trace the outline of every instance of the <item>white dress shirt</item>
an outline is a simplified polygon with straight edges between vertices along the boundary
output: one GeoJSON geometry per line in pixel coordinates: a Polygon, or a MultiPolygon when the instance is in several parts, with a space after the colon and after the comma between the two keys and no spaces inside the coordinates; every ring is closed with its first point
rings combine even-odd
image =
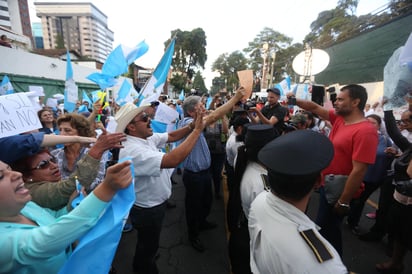
{"type": "Polygon", "coordinates": [[[270,192],[263,192],[256,197],[252,204],[249,217],[250,251],[251,270],[255,274],[264,273],[279,274],[292,273],[296,274],[307,273],[311,273],[315,274],[322,273],[348,273],[339,255],[330,243],[328,242],[318,233],[316,224],[309,219],[301,210],[279,198],[270,192]],[[316,258],[314,253],[299,232],[303,231],[313,229],[318,238],[322,241],[333,256],[333,258],[320,263],[316,258]]]}
{"type": "Polygon", "coordinates": [[[262,178],[261,174],[267,175],[267,170],[261,165],[253,161],[249,161],[247,165],[241,180],[240,189],[240,193],[242,205],[242,208],[246,217],[248,218],[249,214],[250,207],[252,203],[258,194],[265,190],[264,182],[262,178]]]}
{"type": "Polygon", "coordinates": [[[123,142],[124,148],[120,149],[119,158],[127,157],[131,157],[133,166],[134,167],[135,191],[136,196],[135,205],[145,208],[153,207],[163,203],[171,196],[171,189],[170,172],[166,169],[160,169],[162,159],[165,153],[160,150],[166,144],[168,137],[168,133],[154,133],[151,137],[144,139],[127,135],[127,140],[123,142]]]}

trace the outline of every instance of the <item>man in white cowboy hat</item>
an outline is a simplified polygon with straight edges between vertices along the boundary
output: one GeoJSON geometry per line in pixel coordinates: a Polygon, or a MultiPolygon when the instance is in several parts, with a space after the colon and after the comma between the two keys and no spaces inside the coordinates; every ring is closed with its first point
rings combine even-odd
{"type": "Polygon", "coordinates": [[[134,168],[135,186],[136,199],[129,216],[134,227],[138,232],[138,238],[133,263],[133,270],[137,273],[158,273],[155,258],[158,248],[161,228],[166,208],[166,203],[171,194],[171,187],[170,174],[167,169],[174,168],[185,159],[192,149],[204,128],[202,120],[203,114],[198,110],[195,121],[182,128],[168,133],[153,133],[151,123],[155,110],[151,105],[138,107],[131,103],[126,103],[115,116],[117,123],[116,132],[123,132],[127,134],[127,140],[123,142],[124,148],[120,150],[119,157],[131,157],[134,168]],[[177,148],[167,153],[162,152],[161,148],[168,142],[174,142],[186,136],[188,137],[177,148]]]}

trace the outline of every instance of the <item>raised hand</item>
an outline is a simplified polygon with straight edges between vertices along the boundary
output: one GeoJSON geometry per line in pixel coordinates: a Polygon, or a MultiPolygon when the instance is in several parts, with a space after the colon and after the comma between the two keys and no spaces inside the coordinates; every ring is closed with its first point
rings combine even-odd
{"type": "Polygon", "coordinates": [[[103,132],[99,137],[96,142],[91,148],[89,152],[89,155],[96,159],[99,159],[105,151],[110,149],[117,148],[123,148],[121,142],[126,140],[126,135],[123,133],[108,133],[105,129],[101,129],[103,130],[103,132]]]}

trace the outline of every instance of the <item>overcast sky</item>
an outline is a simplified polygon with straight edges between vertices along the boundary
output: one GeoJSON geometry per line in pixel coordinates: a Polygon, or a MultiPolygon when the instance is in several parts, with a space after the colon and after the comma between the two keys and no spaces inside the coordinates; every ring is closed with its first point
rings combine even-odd
{"type": "MultiPolygon", "coordinates": [[[[114,32],[114,41],[113,48],[120,44],[132,47],[145,39],[149,47],[149,51],[135,62],[144,67],[153,68],[157,65],[163,55],[164,47],[163,43],[170,37],[172,30],[179,29],[183,31],[190,31],[196,28],[201,28],[205,31],[207,44],[206,51],[208,57],[204,73],[206,87],[209,88],[212,80],[216,75],[210,71],[211,66],[218,56],[224,53],[229,53],[246,48],[251,41],[266,27],[270,28],[293,38],[293,42],[301,42],[310,31],[310,25],[317,17],[320,12],[334,8],[337,4],[338,0],[287,0],[283,1],[267,0],[239,1],[211,0],[202,1],[184,0],[137,1],[129,0],[90,0],[86,1],[66,0],[55,1],[47,0],[29,0],[30,15],[32,22],[41,21],[36,16],[35,8],[33,2],[91,2],[108,17],[108,28],[114,32]]],[[[374,13],[387,4],[390,0],[359,0],[357,15],[374,13]]]]}

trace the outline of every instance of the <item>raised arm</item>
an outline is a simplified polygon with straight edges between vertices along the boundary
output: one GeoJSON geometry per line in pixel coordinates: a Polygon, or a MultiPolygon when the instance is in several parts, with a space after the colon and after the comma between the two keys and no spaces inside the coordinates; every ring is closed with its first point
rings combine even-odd
{"type": "Polygon", "coordinates": [[[205,126],[209,125],[215,122],[220,118],[221,118],[227,113],[231,111],[233,107],[237,102],[241,100],[245,93],[245,88],[241,87],[236,90],[236,94],[226,103],[219,107],[214,111],[205,117],[204,120],[205,126]]]}
{"type": "Polygon", "coordinates": [[[296,98],[295,97],[294,93],[291,92],[287,94],[288,101],[292,98],[296,99],[296,105],[303,109],[304,109],[311,112],[315,114],[319,117],[324,120],[328,120],[329,122],[329,110],[323,107],[312,101],[296,98]]]}

